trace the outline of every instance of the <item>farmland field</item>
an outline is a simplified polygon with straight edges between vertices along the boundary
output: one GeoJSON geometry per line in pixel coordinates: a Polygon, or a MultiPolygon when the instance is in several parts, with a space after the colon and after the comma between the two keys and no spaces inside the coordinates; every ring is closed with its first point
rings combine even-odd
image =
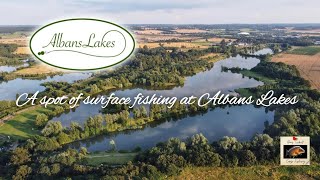
{"type": "MultiPolygon", "coordinates": [[[[227,43],[229,41],[233,41],[236,39],[227,38],[223,38],[216,37],[212,38],[208,38],[207,41],[213,43],[219,43],[224,39],[227,43]]],[[[204,42],[207,40],[205,39],[200,39],[195,42],[204,42]]]]}
{"type": "Polygon", "coordinates": [[[307,47],[301,47],[295,48],[292,50],[288,52],[291,54],[307,55],[314,55],[320,52],[320,46],[311,46],[307,47]]]}
{"type": "Polygon", "coordinates": [[[320,175],[318,171],[319,165],[313,165],[311,166],[298,166],[294,167],[282,166],[263,166],[245,167],[227,168],[229,167],[224,168],[218,167],[195,167],[187,168],[182,171],[181,175],[171,178],[172,179],[182,180],[183,179],[193,180],[214,179],[227,179],[225,180],[232,179],[271,179],[269,180],[278,179],[290,179],[294,180],[305,179],[318,179],[320,175]]]}
{"type": "MultiPolygon", "coordinates": [[[[303,78],[304,78],[309,81],[313,89],[314,88],[320,90],[320,53],[310,56],[312,55],[306,55],[290,54],[282,53],[272,58],[273,63],[274,62],[281,62],[292,65],[295,65],[299,71],[303,78]]],[[[296,51],[301,52],[302,50],[297,49],[296,51]]],[[[308,49],[304,49],[305,52],[308,49]]]]}
{"type": "Polygon", "coordinates": [[[185,33],[205,33],[209,31],[198,29],[177,29],[173,31],[184,34],[185,33]]]}
{"type": "Polygon", "coordinates": [[[289,32],[304,33],[320,33],[320,29],[318,28],[310,29],[306,29],[302,30],[290,28],[286,28],[287,31],[289,32]]]}
{"type": "Polygon", "coordinates": [[[14,72],[13,73],[13,74],[18,75],[26,75],[43,74],[54,73],[61,72],[61,70],[57,68],[51,67],[47,65],[46,65],[43,63],[39,64],[37,64],[30,67],[25,68],[18,70],[14,72]]]}
{"type": "MultiPolygon", "coordinates": [[[[170,47],[187,48],[207,48],[208,46],[201,44],[186,42],[163,42],[165,43],[160,43],[165,47],[170,47]]],[[[158,43],[139,43],[138,46],[141,47],[142,47],[146,45],[150,48],[160,47],[159,46],[161,45],[158,43]]]]}
{"type": "Polygon", "coordinates": [[[136,35],[137,34],[160,34],[164,31],[159,30],[155,30],[149,29],[151,30],[146,30],[134,31],[136,35]]]}
{"type": "Polygon", "coordinates": [[[18,47],[16,51],[13,53],[20,54],[30,54],[29,48],[27,47],[18,47]]]}
{"type": "Polygon", "coordinates": [[[0,39],[0,43],[3,44],[16,44],[24,46],[27,44],[27,39],[25,38],[8,38],[6,39],[0,39]]]}

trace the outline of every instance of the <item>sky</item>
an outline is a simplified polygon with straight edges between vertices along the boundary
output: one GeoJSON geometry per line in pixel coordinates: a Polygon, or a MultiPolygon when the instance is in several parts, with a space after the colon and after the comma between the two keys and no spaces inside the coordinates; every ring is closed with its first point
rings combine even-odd
{"type": "Polygon", "coordinates": [[[39,25],[63,19],[81,17],[94,18],[98,18],[122,24],[228,24],[235,23],[239,24],[272,23],[320,23],[320,0],[45,0],[1,0],[0,5],[1,9],[0,14],[0,25],[39,25]]]}

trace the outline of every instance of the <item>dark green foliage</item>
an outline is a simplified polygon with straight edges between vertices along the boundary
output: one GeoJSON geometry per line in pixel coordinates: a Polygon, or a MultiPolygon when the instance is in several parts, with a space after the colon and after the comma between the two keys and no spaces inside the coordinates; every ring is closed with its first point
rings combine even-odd
{"type": "Polygon", "coordinates": [[[219,154],[215,153],[211,145],[209,144],[207,139],[201,134],[197,134],[193,136],[188,140],[187,149],[187,154],[186,158],[188,162],[197,166],[219,166],[221,161],[220,158],[219,154]]]}

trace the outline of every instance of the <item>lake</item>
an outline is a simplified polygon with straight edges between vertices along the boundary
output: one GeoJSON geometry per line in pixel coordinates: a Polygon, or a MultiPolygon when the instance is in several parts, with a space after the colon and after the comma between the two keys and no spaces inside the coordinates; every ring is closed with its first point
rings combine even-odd
{"type": "MultiPolygon", "coordinates": [[[[274,112],[266,112],[265,108],[257,108],[252,105],[245,105],[241,106],[234,106],[222,108],[217,108],[202,115],[190,116],[174,121],[169,121],[153,123],[148,125],[143,129],[133,130],[104,135],[81,141],[70,144],[69,146],[74,147],[86,146],[91,151],[102,151],[110,149],[109,142],[111,139],[115,141],[118,149],[131,150],[136,147],[148,148],[153,146],[160,141],[165,141],[171,137],[178,137],[184,139],[198,133],[202,133],[207,137],[210,142],[217,140],[226,135],[235,137],[242,141],[248,140],[256,133],[262,133],[265,121],[273,122],[274,112]]],[[[213,93],[220,91],[227,93],[234,93],[234,89],[249,87],[255,87],[263,84],[263,83],[236,73],[226,72],[221,71],[222,67],[237,67],[250,69],[256,66],[261,61],[256,58],[246,58],[239,56],[229,58],[216,62],[211,69],[186,78],[185,83],[182,87],[177,87],[167,90],[150,90],[142,88],[138,88],[114,91],[117,97],[133,97],[140,93],[146,96],[156,93],[157,95],[181,97],[190,95],[199,96],[206,92],[213,93]]],[[[99,114],[101,109],[100,105],[87,105],[81,104],[78,108],[54,118],[53,121],[61,121],[64,126],[69,126],[72,121],[82,124],[91,116],[99,114]]]]}
{"type": "MultiPolygon", "coordinates": [[[[181,98],[181,97],[194,95],[195,96],[200,96],[205,93],[215,93],[221,91],[224,93],[230,93],[230,91],[234,91],[235,89],[249,87],[255,87],[264,84],[252,78],[244,77],[240,74],[233,73],[229,72],[222,72],[221,69],[222,66],[229,67],[237,67],[250,69],[258,64],[260,60],[256,58],[244,58],[238,55],[238,56],[230,58],[216,62],[214,66],[211,69],[186,78],[185,83],[182,87],[175,87],[169,90],[150,90],[139,88],[132,89],[120,90],[114,92],[117,97],[130,97],[131,99],[137,95],[137,94],[141,93],[145,96],[150,95],[157,94],[157,96],[176,97],[181,98]]],[[[83,124],[90,116],[97,115],[101,109],[101,105],[90,105],[80,104],[80,106],[74,110],[66,114],[62,114],[61,116],[53,118],[54,121],[61,121],[64,126],[69,126],[72,121],[79,122],[77,123],[83,124]]]]}
{"type": "Polygon", "coordinates": [[[17,68],[22,67],[26,67],[30,65],[27,63],[22,64],[24,65],[14,66],[0,66],[0,72],[12,72],[16,70],[17,68]]]}
{"type": "Polygon", "coordinates": [[[91,73],[68,73],[66,74],[61,75],[57,75],[50,77],[50,76],[45,79],[41,80],[35,80],[27,79],[17,78],[13,80],[10,80],[6,82],[1,82],[0,85],[0,100],[15,100],[16,98],[16,94],[29,93],[34,93],[37,91],[42,91],[46,88],[40,85],[45,82],[56,81],[60,81],[67,82],[71,83],[78,80],[85,79],[91,76],[91,73]]]}
{"type": "Polygon", "coordinates": [[[167,141],[171,137],[176,137],[184,140],[185,139],[197,133],[201,133],[211,142],[215,140],[218,140],[224,136],[231,136],[236,138],[241,141],[249,140],[256,133],[261,133],[264,129],[264,122],[267,121],[272,124],[274,113],[272,112],[265,112],[265,108],[256,108],[252,105],[247,105],[245,106],[234,106],[227,108],[217,108],[203,115],[199,115],[191,117],[187,117],[176,121],[167,121],[157,125],[149,125],[143,129],[136,130],[132,130],[124,132],[116,133],[112,135],[104,135],[73,143],[69,146],[75,148],[86,147],[90,152],[110,150],[112,148],[109,144],[111,139],[115,141],[118,150],[131,150],[138,146],[144,149],[155,146],[159,142],[167,141]]]}
{"type": "Polygon", "coordinates": [[[271,55],[274,54],[272,50],[273,49],[268,48],[264,48],[262,49],[257,51],[252,54],[256,55],[260,55],[269,54],[271,55]]]}

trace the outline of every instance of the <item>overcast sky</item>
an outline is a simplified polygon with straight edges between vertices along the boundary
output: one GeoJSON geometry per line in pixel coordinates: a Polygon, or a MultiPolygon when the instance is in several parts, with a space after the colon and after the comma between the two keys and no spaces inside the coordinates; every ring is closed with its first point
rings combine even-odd
{"type": "Polygon", "coordinates": [[[320,0],[45,0],[0,0],[0,25],[40,25],[65,18],[76,17],[92,17],[99,18],[123,24],[214,24],[237,23],[320,23],[320,0]]]}

